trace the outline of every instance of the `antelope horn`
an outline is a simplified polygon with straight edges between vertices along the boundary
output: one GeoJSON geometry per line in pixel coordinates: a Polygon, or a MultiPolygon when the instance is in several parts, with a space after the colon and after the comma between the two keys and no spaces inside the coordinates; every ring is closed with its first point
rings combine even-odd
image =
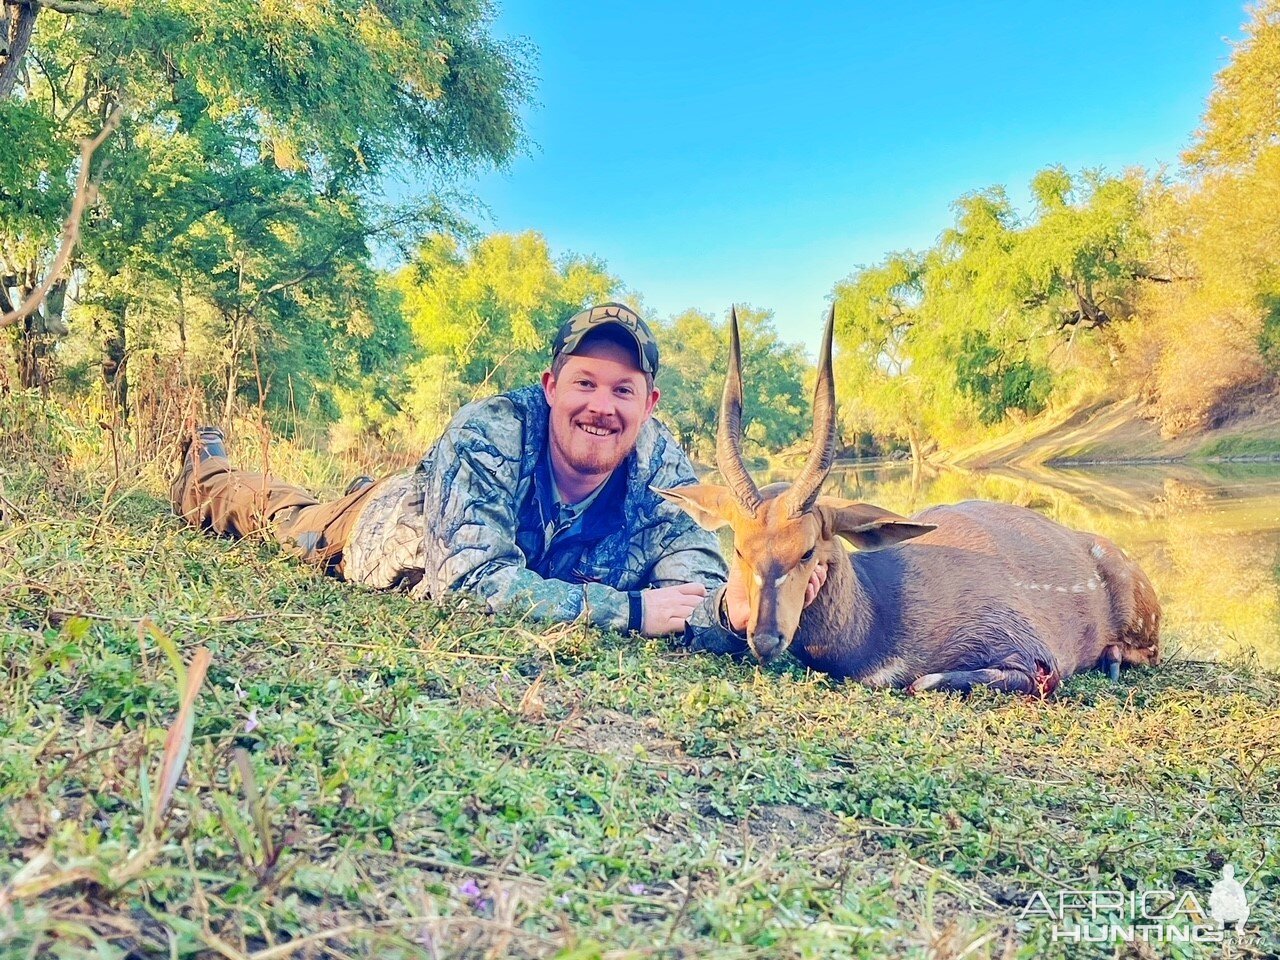
{"type": "Polygon", "coordinates": [[[835,396],[831,354],[834,322],[834,304],[828,316],[819,363],[813,402],[814,428],[814,441],[810,456],[800,476],[785,494],[790,515],[797,518],[812,507],[831,468],[834,458],[836,437],[835,396]]]}
{"type": "Polygon", "coordinates": [[[753,516],[762,501],[759,491],[743,463],[741,444],[743,393],[738,322],[735,307],[731,311],[730,334],[730,358],[720,412],[717,437],[716,460],[718,468],[740,505],[753,516]]]}

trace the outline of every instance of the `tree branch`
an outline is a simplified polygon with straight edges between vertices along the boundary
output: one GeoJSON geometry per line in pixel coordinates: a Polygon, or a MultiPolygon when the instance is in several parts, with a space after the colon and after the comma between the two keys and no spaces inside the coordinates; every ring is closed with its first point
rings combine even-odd
{"type": "Polygon", "coordinates": [[[27,4],[34,8],[42,8],[66,15],[84,14],[89,15],[98,15],[108,11],[101,3],[90,0],[26,0],[27,4]]]}
{"type": "Polygon", "coordinates": [[[18,309],[0,316],[0,330],[22,321],[34,314],[43,302],[49,291],[69,262],[79,237],[81,219],[86,208],[97,196],[97,181],[90,178],[90,168],[93,154],[118,127],[123,117],[123,105],[118,105],[109,117],[101,131],[93,139],[86,139],[81,142],[81,166],[77,176],[76,189],[71,209],[63,228],[61,245],[43,281],[24,301],[18,309]]]}

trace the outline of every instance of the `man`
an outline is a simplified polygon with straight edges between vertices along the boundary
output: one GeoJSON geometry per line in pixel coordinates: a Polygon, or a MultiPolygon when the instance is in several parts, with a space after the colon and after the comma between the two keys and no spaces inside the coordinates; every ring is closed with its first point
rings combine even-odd
{"type": "Polygon", "coordinates": [[[219,431],[204,427],[188,450],[172,492],[174,511],[193,524],[233,537],[268,528],[290,551],[348,580],[375,588],[407,588],[416,596],[440,596],[449,591],[465,591],[483,598],[491,609],[553,621],[585,620],[599,627],[656,636],[682,633],[694,647],[726,651],[745,647],[722,603],[727,570],[714,537],[652,491],[696,482],[692,467],[666,428],[651,417],[660,395],[653,382],[658,369],[658,348],[649,326],[626,305],[607,302],[573,315],[557,332],[542,383],[468,405],[460,411],[415,471],[377,482],[362,477],[341,499],[326,503],[272,478],[230,468],[219,431]]]}

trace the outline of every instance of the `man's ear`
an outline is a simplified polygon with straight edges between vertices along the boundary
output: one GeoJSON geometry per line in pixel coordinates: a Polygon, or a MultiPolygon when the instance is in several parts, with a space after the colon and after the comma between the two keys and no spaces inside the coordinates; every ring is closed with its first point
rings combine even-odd
{"type": "Polygon", "coordinates": [[[647,402],[645,416],[646,419],[652,415],[658,404],[661,394],[660,390],[655,386],[650,392],[647,402]]]}
{"type": "Polygon", "coordinates": [[[548,368],[542,375],[543,392],[549,406],[553,403],[556,383],[556,378],[552,371],[548,368]]]}
{"type": "Polygon", "coordinates": [[[701,528],[713,531],[729,523],[731,519],[727,512],[732,509],[735,503],[732,493],[727,487],[708,484],[696,484],[670,489],[650,488],[660,496],[684,510],[701,528]]]}
{"type": "Polygon", "coordinates": [[[839,535],[861,550],[878,550],[922,535],[936,529],[936,525],[918,523],[874,505],[821,496],[813,507],[822,525],[823,534],[826,539],[839,535]]]}

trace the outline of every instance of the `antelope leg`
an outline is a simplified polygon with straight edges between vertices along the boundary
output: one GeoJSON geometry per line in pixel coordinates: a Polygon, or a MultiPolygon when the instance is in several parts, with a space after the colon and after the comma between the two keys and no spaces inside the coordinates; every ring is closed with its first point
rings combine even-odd
{"type": "Polygon", "coordinates": [[[974,686],[985,685],[1000,691],[1042,695],[1046,693],[1044,682],[1022,670],[999,668],[926,674],[918,678],[907,687],[907,692],[914,695],[929,690],[970,692],[974,686]]]}
{"type": "Polygon", "coordinates": [[[1103,654],[1100,665],[1104,668],[1110,679],[1114,682],[1118,681],[1120,676],[1121,652],[1119,645],[1114,644],[1107,647],[1103,654]]]}

